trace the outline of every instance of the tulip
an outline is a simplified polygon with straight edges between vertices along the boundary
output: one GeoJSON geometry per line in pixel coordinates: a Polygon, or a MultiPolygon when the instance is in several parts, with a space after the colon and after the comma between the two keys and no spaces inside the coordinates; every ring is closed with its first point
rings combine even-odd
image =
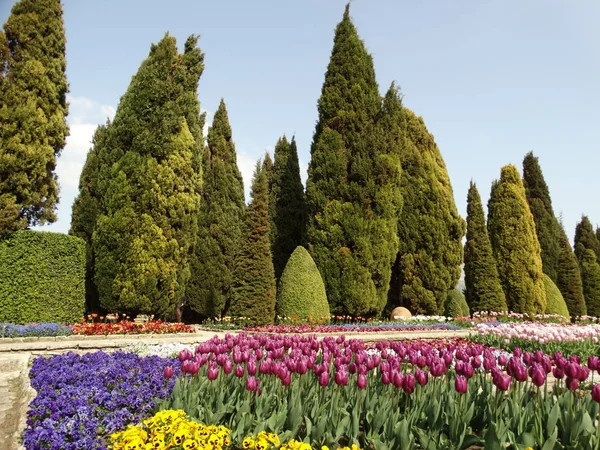
{"type": "Polygon", "coordinates": [[[579,385],[579,380],[575,378],[567,377],[565,381],[567,388],[573,391],[578,389],[579,385]]]}
{"type": "Polygon", "coordinates": [[[217,379],[219,371],[218,370],[218,366],[214,365],[210,365],[208,369],[207,376],[209,380],[213,381],[216,379],[217,379]]]}
{"type": "Polygon", "coordinates": [[[417,381],[421,386],[425,386],[428,382],[428,373],[419,369],[418,368],[415,372],[415,377],[417,381]]]}
{"type": "Polygon", "coordinates": [[[367,385],[367,379],[365,374],[359,374],[357,378],[357,385],[359,389],[365,389],[367,385]]]}
{"type": "Polygon", "coordinates": [[[343,386],[347,385],[349,376],[347,371],[345,369],[341,369],[335,372],[335,381],[337,385],[343,386]]]}
{"type": "Polygon", "coordinates": [[[392,379],[393,383],[394,384],[396,388],[402,388],[404,380],[402,374],[398,372],[394,372],[392,379]]]}
{"type": "Polygon", "coordinates": [[[408,394],[412,394],[414,390],[415,384],[415,379],[414,375],[409,373],[404,376],[402,383],[402,389],[408,394]]]}
{"type": "Polygon", "coordinates": [[[181,362],[192,359],[193,355],[190,350],[186,348],[179,353],[178,357],[181,362]]]}
{"type": "Polygon", "coordinates": [[[541,365],[534,363],[534,364],[531,377],[532,381],[535,386],[540,387],[545,384],[546,378],[546,374],[541,365]]]}
{"type": "Polygon", "coordinates": [[[600,385],[598,384],[592,387],[591,395],[593,400],[598,403],[600,403],[600,385]]]}
{"type": "Polygon", "coordinates": [[[595,356],[590,356],[588,359],[587,364],[590,370],[600,371],[600,358],[595,356]]]}
{"type": "Polygon", "coordinates": [[[225,374],[229,375],[233,370],[233,365],[230,359],[226,359],[223,365],[223,370],[225,374]]]}
{"type": "Polygon", "coordinates": [[[329,373],[324,371],[319,376],[319,385],[323,387],[327,387],[329,384],[329,373]]]}
{"type": "Polygon", "coordinates": [[[168,379],[172,377],[174,373],[173,367],[169,365],[164,368],[164,377],[168,379]]]}
{"type": "Polygon", "coordinates": [[[458,393],[462,394],[466,393],[468,388],[468,384],[467,379],[463,376],[460,375],[456,377],[455,382],[455,388],[458,393]]]}
{"type": "Polygon", "coordinates": [[[472,378],[474,374],[474,370],[472,365],[470,363],[466,363],[463,368],[463,375],[468,379],[472,378]]]}
{"type": "Polygon", "coordinates": [[[245,371],[244,366],[240,365],[237,365],[235,369],[235,376],[239,378],[243,377],[245,371]]]}
{"type": "Polygon", "coordinates": [[[246,389],[249,391],[253,392],[257,389],[258,385],[258,379],[253,376],[249,376],[246,380],[246,389]]]}
{"type": "Polygon", "coordinates": [[[381,375],[382,379],[382,383],[385,385],[389,385],[391,382],[390,376],[389,372],[382,372],[381,375]]]}

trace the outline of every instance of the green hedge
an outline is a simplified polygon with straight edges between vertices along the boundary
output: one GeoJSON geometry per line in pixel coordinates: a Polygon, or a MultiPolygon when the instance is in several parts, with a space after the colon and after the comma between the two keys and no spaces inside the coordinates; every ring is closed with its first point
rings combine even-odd
{"type": "Polygon", "coordinates": [[[570,318],[568,309],[565,301],[560,291],[552,280],[547,276],[549,275],[544,274],[544,281],[546,292],[547,302],[547,306],[545,312],[547,314],[556,314],[561,315],[567,318],[570,318]]]}
{"type": "Polygon", "coordinates": [[[469,307],[466,301],[464,294],[457,289],[451,289],[448,293],[445,305],[445,309],[444,314],[448,317],[470,317],[470,312],[469,307]]]}
{"type": "Polygon", "coordinates": [[[37,322],[49,322],[72,323],[78,322],[84,314],[85,292],[85,242],[80,238],[58,233],[22,230],[0,239],[0,322],[22,323],[37,322]]]}

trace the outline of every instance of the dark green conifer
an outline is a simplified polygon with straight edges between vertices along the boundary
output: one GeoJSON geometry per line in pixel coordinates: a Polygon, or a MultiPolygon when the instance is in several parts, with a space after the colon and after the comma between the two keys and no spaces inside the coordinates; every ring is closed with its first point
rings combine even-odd
{"type": "Polygon", "coordinates": [[[582,281],[577,259],[574,253],[562,223],[559,222],[559,241],[560,249],[557,268],[557,280],[556,284],[563,297],[570,315],[573,318],[587,313],[583,290],[582,281]]]}
{"type": "Polygon", "coordinates": [[[232,301],[228,314],[233,317],[244,318],[257,325],[273,324],[275,311],[276,287],[272,260],[270,238],[270,225],[268,209],[268,181],[265,166],[258,160],[253,178],[251,194],[252,200],[244,213],[242,239],[234,263],[232,290],[232,301]]]}
{"type": "Polygon", "coordinates": [[[225,103],[222,99],[208,133],[208,146],[204,152],[203,167],[203,199],[200,210],[198,239],[191,269],[191,277],[186,290],[186,307],[205,317],[219,317],[231,302],[231,288],[234,257],[238,250],[241,234],[243,212],[245,208],[243,179],[238,168],[234,142],[225,103]]]}
{"type": "Polygon", "coordinates": [[[495,180],[492,185],[491,195],[488,204],[488,231],[500,278],[507,302],[510,311],[528,314],[544,313],[547,305],[543,276],[540,245],[536,233],[534,220],[528,205],[522,180],[517,168],[513,165],[508,165],[502,168],[500,180],[495,180]]]}
{"type": "Polygon", "coordinates": [[[167,35],[157,44],[152,46],[148,58],[144,61],[121,100],[114,119],[107,129],[101,152],[97,154],[99,167],[97,193],[100,211],[92,239],[94,259],[94,281],[98,289],[101,306],[108,311],[145,312],[164,317],[179,308],[190,274],[190,259],[196,240],[201,184],[202,117],[197,96],[198,81],[204,67],[202,52],[197,47],[197,38],[192,36],[186,41],[183,54],[178,52],[175,39],[167,35]]]}
{"type": "Polygon", "coordinates": [[[56,220],[55,210],[59,194],[57,178],[55,173],[56,159],[64,147],[69,130],[65,118],[68,113],[65,47],[66,41],[61,0],[20,0],[15,4],[0,36],[0,134],[0,231],[19,229],[56,220]]]}
{"type": "Polygon", "coordinates": [[[464,252],[465,293],[467,304],[469,305],[471,312],[482,311],[508,311],[506,299],[500,283],[498,272],[486,226],[483,208],[479,192],[474,182],[471,181],[468,193],[467,206],[467,225],[466,242],[464,252]]]}
{"type": "Polygon", "coordinates": [[[451,184],[444,161],[432,135],[428,132],[423,119],[404,107],[404,124],[406,136],[400,159],[402,163],[402,194],[404,205],[398,224],[400,247],[398,258],[393,269],[393,278],[397,280],[397,289],[391,289],[389,297],[389,307],[404,306],[414,314],[443,314],[448,292],[455,287],[460,276],[463,251],[461,242],[465,231],[465,221],[459,216],[454,200],[451,184]]]}
{"type": "Polygon", "coordinates": [[[583,214],[581,221],[576,226],[574,242],[574,250],[580,265],[587,249],[591,250],[595,253],[597,258],[600,258],[600,242],[597,237],[592,225],[588,217],[583,214]]]}
{"type": "Polygon", "coordinates": [[[594,317],[600,317],[600,265],[593,250],[589,249],[586,249],[581,260],[581,274],[583,285],[583,291],[586,304],[587,314],[594,317]]]}
{"type": "MultiPolygon", "coordinates": [[[[323,277],[331,310],[334,314],[378,315],[384,307],[389,286],[390,269],[397,252],[397,216],[401,197],[399,192],[400,166],[397,153],[390,147],[384,128],[377,123],[383,115],[382,100],[379,93],[372,59],[351,20],[347,4],[342,21],[337,26],[330,60],[318,105],[319,116],[313,139],[306,194],[309,221],[307,231],[308,248],[323,277]]],[[[400,101],[395,90],[388,94],[396,97],[393,101],[400,101]]]]}
{"type": "Polygon", "coordinates": [[[537,234],[541,249],[541,253],[544,273],[548,275],[553,282],[557,282],[557,269],[560,250],[559,227],[558,221],[555,216],[548,187],[543,176],[538,159],[530,151],[525,157],[523,161],[523,182],[528,203],[535,222],[537,234]]]}
{"type": "Polygon", "coordinates": [[[280,277],[291,254],[302,242],[306,217],[306,209],[304,191],[300,176],[300,169],[295,138],[290,143],[284,135],[275,145],[273,169],[271,177],[269,201],[273,216],[271,220],[272,252],[276,279],[280,277]]]}

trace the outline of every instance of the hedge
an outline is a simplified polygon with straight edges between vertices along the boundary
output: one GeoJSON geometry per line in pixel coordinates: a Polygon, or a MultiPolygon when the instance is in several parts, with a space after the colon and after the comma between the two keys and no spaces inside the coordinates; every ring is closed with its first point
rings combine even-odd
{"type": "Polygon", "coordinates": [[[547,306],[545,312],[547,314],[556,314],[564,316],[568,319],[570,318],[568,309],[565,301],[560,291],[555,284],[548,275],[544,274],[544,283],[546,291],[547,302],[547,306]]]}
{"type": "Polygon", "coordinates": [[[470,310],[465,298],[464,294],[457,289],[453,289],[448,292],[447,298],[445,304],[445,308],[444,312],[445,316],[450,317],[470,317],[470,310]]]}
{"type": "Polygon", "coordinates": [[[22,323],[39,322],[49,322],[72,323],[79,322],[84,313],[85,295],[85,244],[83,240],[76,237],[58,233],[21,230],[0,239],[0,322],[22,323]]]}

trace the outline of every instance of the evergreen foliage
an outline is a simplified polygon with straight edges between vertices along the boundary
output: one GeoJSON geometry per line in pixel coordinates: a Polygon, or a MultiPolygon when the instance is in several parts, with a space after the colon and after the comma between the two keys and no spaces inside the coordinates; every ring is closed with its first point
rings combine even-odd
{"type": "Polygon", "coordinates": [[[508,165],[502,168],[500,180],[493,181],[490,198],[488,204],[488,231],[501,282],[506,298],[509,310],[515,312],[529,314],[543,313],[546,309],[547,304],[544,286],[540,245],[537,238],[534,220],[528,205],[522,180],[517,168],[513,165],[508,165]]]}
{"type": "Polygon", "coordinates": [[[586,249],[581,260],[581,276],[583,284],[583,291],[588,315],[596,317],[600,317],[600,265],[593,250],[589,249],[586,249]]]}
{"type": "Polygon", "coordinates": [[[197,234],[197,218],[200,204],[202,131],[203,122],[197,97],[198,82],[204,67],[202,52],[197,48],[197,36],[187,38],[183,53],[178,53],[175,38],[167,35],[157,44],[152,46],[148,58],[144,61],[121,100],[113,121],[107,128],[100,147],[96,148],[99,168],[95,192],[100,212],[93,232],[94,280],[97,287],[101,306],[108,311],[153,313],[160,317],[170,314],[179,306],[190,274],[189,265],[197,234]]]}
{"type": "Polygon", "coordinates": [[[565,317],[568,319],[570,318],[568,309],[564,299],[560,291],[555,284],[547,274],[544,274],[544,283],[546,294],[547,302],[547,306],[545,312],[547,314],[557,314],[565,317]]]}
{"type": "Polygon", "coordinates": [[[404,205],[398,225],[400,245],[398,257],[393,269],[393,279],[397,281],[390,292],[389,299],[390,307],[405,306],[414,314],[438,314],[443,313],[448,292],[455,287],[460,276],[463,253],[462,240],[465,230],[465,221],[459,216],[454,200],[451,184],[445,164],[433,137],[428,131],[423,120],[408,109],[403,108],[406,137],[400,158],[402,165],[402,194],[404,205]]]}
{"type": "Polygon", "coordinates": [[[232,290],[232,300],[228,315],[235,317],[245,318],[252,323],[258,325],[273,324],[275,312],[276,289],[270,244],[270,225],[268,207],[269,200],[267,172],[263,164],[258,160],[253,178],[251,194],[252,200],[244,213],[242,239],[234,263],[232,290]]]}
{"type": "Polygon", "coordinates": [[[82,319],[84,309],[85,244],[81,239],[60,233],[43,232],[27,230],[20,230],[0,240],[0,322],[21,323],[44,322],[77,323],[82,319]]]}
{"type": "Polygon", "coordinates": [[[451,289],[448,293],[446,301],[444,307],[444,315],[447,317],[470,317],[470,310],[465,297],[459,290],[455,289],[451,289]]]}
{"type": "Polygon", "coordinates": [[[553,282],[557,281],[557,269],[560,250],[559,225],[553,210],[550,194],[537,158],[530,151],[525,157],[523,163],[523,182],[528,203],[535,222],[537,236],[540,244],[543,269],[544,273],[548,275],[553,282]]]}
{"type": "Polygon", "coordinates": [[[0,134],[0,231],[15,230],[56,220],[55,210],[59,192],[55,171],[56,159],[64,147],[69,130],[65,118],[68,113],[65,47],[66,43],[61,0],[21,0],[15,4],[0,36],[0,134]]]}
{"type": "Polygon", "coordinates": [[[557,280],[556,284],[564,299],[571,317],[575,317],[588,314],[583,293],[583,286],[579,267],[578,263],[562,223],[559,222],[559,240],[560,250],[557,268],[557,280]]]}
{"type": "Polygon", "coordinates": [[[467,303],[472,311],[504,311],[508,309],[505,296],[501,286],[495,259],[493,255],[491,244],[486,226],[484,213],[480,195],[474,182],[471,181],[468,193],[467,206],[467,230],[464,254],[465,292],[467,303]]]}
{"type": "MultiPolygon", "coordinates": [[[[399,193],[400,167],[397,154],[390,146],[384,127],[378,123],[384,114],[375,76],[373,61],[350,18],[348,4],[342,20],[336,27],[333,47],[318,105],[319,115],[312,144],[306,194],[309,222],[307,228],[308,249],[322,274],[332,312],[336,314],[364,315],[378,315],[384,307],[389,286],[390,269],[398,250],[397,217],[401,198],[399,193]]],[[[384,102],[401,102],[395,89],[391,89],[384,102]]]]}
{"type": "Polygon", "coordinates": [[[600,259],[600,243],[589,219],[587,216],[583,215],[581,221],[576,226],[574,242],[574,250],[578,260],[581,263],[585,254],[588,249],[593,251],[597,258],[600,259]]]}
{"type": "Polygon", "coordinates": [[[241,236],[243,212],[245,208],[243,179],[237,165],[237,159],[225,102],[221,100],[208,133],[208,146],[204,153],[203,164],[203,200],[200,210],[198,239],[191,269],[191,277],[186,290],[186,306],[204,317],[219,317],[231,302],[231,288],[234,257],[237,252],[241,236]]]}
{"type": "Polygon", "coordinates": [[[276,279],[279,279],[291,254],[302,241],[306,219],[306,209],[304,191],[300,176],[300,168],[295,137],[290,143],[284,135],[278,141],[275,147],[273,168],[270,180],[270,191],[269,200],[272,213],[271,224],[272,253],[276,279]]]}
{"type": "Polygon", "coordinates": [[[330,312],[324,284],[315,262],[304,247],[298,246],[294,251],[288,261],[280,279],[277,292],[277,315],[281,317],[292,317],[306,320],[310,319],[322,322],[328,323],[330,319],[330,312]]]}

